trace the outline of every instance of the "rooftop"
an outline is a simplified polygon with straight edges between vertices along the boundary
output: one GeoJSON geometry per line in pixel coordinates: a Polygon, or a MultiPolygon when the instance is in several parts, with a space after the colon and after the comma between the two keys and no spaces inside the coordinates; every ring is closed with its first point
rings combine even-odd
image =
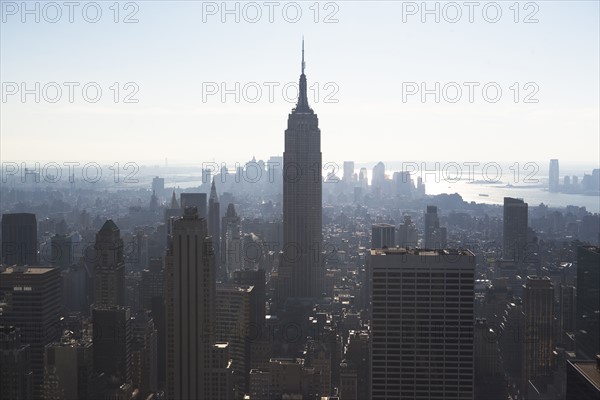
{"type": "Polygon", "coordinates": [[[404,255],[427,256],[475,256],[470,250],[458,249],[431,249],[409,248],[394,247],[394,248],[369,249],[372,256],[379,255],[404,255]]]}
{"type": "Polygon", "coordinates": [[[574,366],[574,368],[578,371],[600,391],[600,369],[597,368],[597,361],[574,361],[570,363],[574,366]]]}
{"type": "Polygon", "coordinates": [[[3,266],[0,270],[0,274],[4,274],[4,275],[16,273],[26,274],[33,275],[37,275],[46,273],[55,269],[51,267],[31,266],[15,266],[7,267],[3,266]]]}

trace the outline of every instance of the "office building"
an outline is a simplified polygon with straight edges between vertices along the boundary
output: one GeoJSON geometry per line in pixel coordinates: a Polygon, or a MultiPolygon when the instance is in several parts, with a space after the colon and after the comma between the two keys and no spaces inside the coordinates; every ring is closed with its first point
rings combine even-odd
{"type": "Polygon", "coordinates": [[[297,105],[289,115],[287,128],[285,132],[283,203],[283,251],[279,275],[284,279],[283,297],[321,297],[324,271],[321,264],[320,253],[322,245],[322,174],[321,134],[318,124],[318,117],[309,106],[308,99],[307,79],[305,74],[304,49],[303,44],[299,95],[297,105]]]}
{"type": "Polygon", "coordinates": [[[577,275],[576,324],[577,329],[576,340],[578,356],[584,359],[593,359],[600,351],[600,247],[588,246],[580,246],[577,250],[577,275]]]}
{"type": "Polygon", "coordinates": [[[125,284],[124,277],[125,269],[123,255],[123,241],[120,236],[120,230],[114,222],[109,219],[104,223],[102,227],[96,235],[95,247],[94,278],[93,276],[94,288],[94,306],[101,307],[124,306],[125,302],[124,294],[125,284]]]}
{"type": "Polygon", "coordinates": [[[3,267],[0,271],[0,295],[6,302],[0,315],[0,326],[13,326],[19,329],[21,334],[21,343],[30,345],[31,368],[33,372],[33,382],[34,398],[41,398],[43,390],[44,350],[46,345],[59,339],[61,335],[58,323],[61,313],[61,280],[60,271],[56,268],[16,266],[12,267],[3,267]]]}
{"type": "Polygon", "coordinates": [[[473,345],[474,339],[474,283],[475,255],[467,250],[432,250],[395,248],[391,249],[373,249],[368,253],[367,266],[369,272],[371,311],[371,399],[384,400],[395,398],[426,399],[474,399],[473,345]]]}
{"type": "Polygon", "coordinates": [[[12,214],[2,214],[2,262],[8,266],[17,265],[38,265],[37,227],[37,223],[35,214],[25,213],[16,213],[12,214]]]}
{"type": "Polygon", "coordinates": [[[371,248],[377,249],[378,248],[391,247],[395,247],[395,226],[390,224],[383,223],[379,223],[372,226],[372,241],[371,248]]]}
{"type": "Polygon", "coordinates": [[[523,345],[523,372],[522,384],[526,389],[528,381],[549,375],[553,369],[554,333],[554,287],[552,281],[547,277],[528,276],[523,289],[523,305],[524,323],[523,332],[524,336],[523,345]]]}
{"type": "Polygon", "coordinates": [[[503,220],[503,260],[513,260],[517,262],[521,261],[525,258],[527,247],[528,217],[528,204],[521,199],[504,197],[503,220]]]}
{"type": "Polygon", "coordinates": [[[215,338],[216,318],[215,306],[216,298],[216,287],[213,246],[208,231],[206,219],[199,217],[194,207],[187,207],[182,218],[174,219],[172,235],[167,252],[165,277],[166,281],[167,365],[167,388],[166,393],[168,398],[183,399],[220,398],[215,396],[228,383],[221,379],[228,376],[228,346],[217,345],[215,338]]]}

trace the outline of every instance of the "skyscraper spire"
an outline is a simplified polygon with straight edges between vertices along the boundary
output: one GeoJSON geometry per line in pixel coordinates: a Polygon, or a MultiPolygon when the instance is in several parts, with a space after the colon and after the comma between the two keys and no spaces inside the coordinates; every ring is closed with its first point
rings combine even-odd
{"type": "Polygon", "coordinates": [[[304,75],[305,66],[304,55],[304,36],[302,39],[302,59],[301,70],[301,74],[304,75]]]}
{"type": "Polygon", "coordinates": [[[218,201],[218,196],[216,191],[215,180],[214,178],[213,178],[211,186],[210,195],[209,200],[218,201]]]}
{"type": "Polygon", "coordinates": [[[175,190],[173,190],[171,202],[171,209],[177,209],[179,208],[179,204],[178,204],[175,192],[175,190]]]}
{"type": "Polygon", "coordinates": [[[304,37],[302,43],[302,52],[301,73],[299,87],[299,91],[298,102],[293,112],[300,113],[313,113],[308,104],[307,93],[307,82],[305,74],[304,48],[304,37]]]}

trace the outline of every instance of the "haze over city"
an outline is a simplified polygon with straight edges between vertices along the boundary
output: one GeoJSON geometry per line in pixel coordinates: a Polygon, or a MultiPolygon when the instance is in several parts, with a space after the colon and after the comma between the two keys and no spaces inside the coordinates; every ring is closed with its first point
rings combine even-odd
{"type": "Polygon", "coordinates": [[[362,2],[213,2],[209,1],[41,2],[1,1],[0,70],[0,400],[600,400],[600,203],[599,2],[362,2]]]}

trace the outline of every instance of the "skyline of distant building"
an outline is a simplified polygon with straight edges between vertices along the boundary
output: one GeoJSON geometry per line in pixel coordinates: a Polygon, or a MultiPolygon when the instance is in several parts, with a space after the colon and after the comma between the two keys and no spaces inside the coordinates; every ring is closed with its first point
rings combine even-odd
{"type": "Polygon", "coordinates": [[[15,213],[11,214],[2,214],[2,262],[7,265],[29,265],[34,266],[38,264],[38,253],[37,222],[35,214],[27,213],[15,213]]]}
{"type": "Polygon", "coordinates": [[[504,200],[503,214],[504,218],[503,223],[503,239],[502,256],[504,260],[512,260],[518,263],[524,259],[527,246],[528,218],[528,204],[521,199],[505,197],[504,200]]]}

